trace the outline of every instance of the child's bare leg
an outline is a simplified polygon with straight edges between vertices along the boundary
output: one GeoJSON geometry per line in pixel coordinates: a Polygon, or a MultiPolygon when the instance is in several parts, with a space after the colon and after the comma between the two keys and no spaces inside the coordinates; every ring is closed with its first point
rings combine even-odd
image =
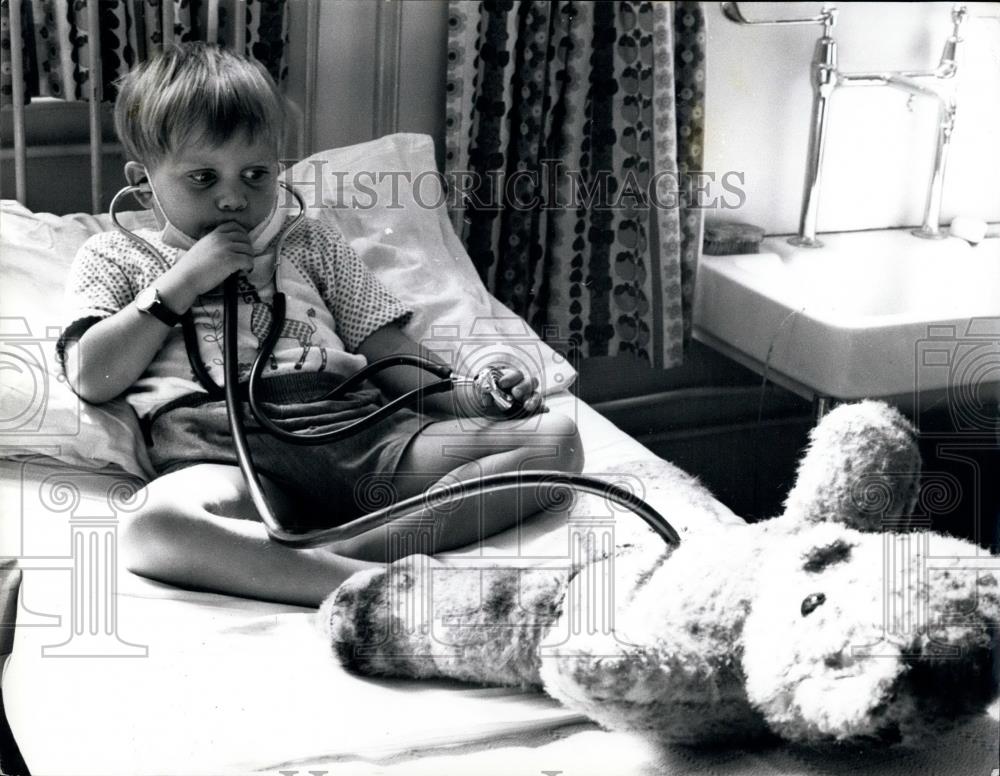
{"type": "MultiPolygon", "coordinates": [[[[253,519],[256,514],[238,467],[219,464],[201,464],[163,475],[144,488],[146,498],[141,508],[122,526],[122,552],[127,568],[137,574],[184,587],[276,601],[316,606],[341,582],[356,571],[371,567],[368,563],[338,556],[323,548],[297,550],[269,541],[263,524],[253,519]]],[[[279,515],[293,505],[285,494],[262,477],[267,496],[279,515]]]]}
{"type": "MultiPolygon", "coordinates": [[[[412,440],[404,454],[392,484],[398,499],[425,492],[439,483],[445,485],[493,474],[544,469],[578,473],[583,467],[582,443],[574,423],[563,415],[553,413],[539,417],[531,433],[525,433],[524,421],[497,421],[486,426],[469,428],[469,421],[449,420],[433,424],[412,440]]],[[[549,488],[536,486],[525,487],[480,497],[476,495],[463,499],[456,507],[444,509],[434,515],[432,552],[441,552],[471,544],[510,527],[543,510],[546,497],[553,498],[549,488]]],[[[390,561],[407,553],[407,544],[394,541],[393,528],[393,523],[337,545],[336,552],[371,561],[390,561]]]]}

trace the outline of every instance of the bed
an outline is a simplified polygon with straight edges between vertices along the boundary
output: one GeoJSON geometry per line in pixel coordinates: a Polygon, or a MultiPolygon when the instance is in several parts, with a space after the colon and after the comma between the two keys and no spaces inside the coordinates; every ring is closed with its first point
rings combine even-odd
{"type": "MultiPolygon", "coordinates": [[[[922,751],[890,750],[874,755],[816,753],[801,746],[718,752],[658,748],[637,736],[606,732],[537,692],[436,682],[375,680],[349,674],[339,667],[317,628],[312,610],[175,588],[125,571],[116,552],[117,525],[136,504],[136,493],[151,473],[133,415],[122,402],[90,408],[74,400],[51,361],[51,346],[59,330],[59,288],[76,247],[93,231],[110,228],[106,216],[38,214],[7,200],[0,215],[3,384],[0,475],[3,573],[17,623],[3,671],[3,708],[26,766],[34,774],[423,773],[516,773],[823,774],[827,773],[988,774],[997,766],[998,709],[922,751]]],[[[659,459],[568,391],[576,372],[486,291],[451,227],[435,175],[432,140],[424,135],[392,135],[373,142],[319,153],[290,170],[287,178],[303,192],[314,216],[331,219],[388,287],[418,309],[410,333],[458,360],[497,348],[542,376],[549,406],[576,419],[585,445],[588,474],[616,473],[625,486],[635,464],[659,459]],[[395,185],[355,174],[382,170],[424,175],[419,203],[406,186],[401,208],[337,208],[368,188],[395,185]],[[342,186],[329,189],[326,172],[337,170],[342,186]]],[[[567,565],[572,559],[573,514],[555,514],[450,555],[455,564],[503,563],[567,565]]],[[[621,516],[593,499],[582,508],[618,541],[659,541],[635,517],[621,516]]],[[[135,212],[124,219],[131,226],[142,224],[149,214],[135,212]]],[[[722,522],[739,520],[721,507],[722,522]]]]}

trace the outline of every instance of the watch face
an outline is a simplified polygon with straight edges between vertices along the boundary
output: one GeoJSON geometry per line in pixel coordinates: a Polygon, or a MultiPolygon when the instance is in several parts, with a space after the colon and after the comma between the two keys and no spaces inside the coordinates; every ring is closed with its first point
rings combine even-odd
{"type": "Polygon", "coordinates": [[[157,292],[155,288],[151,286],[142,290],[135,298],[135,303],[139,310],[146,312],[148,312],[152,306],[156,302],[157,292]]]}

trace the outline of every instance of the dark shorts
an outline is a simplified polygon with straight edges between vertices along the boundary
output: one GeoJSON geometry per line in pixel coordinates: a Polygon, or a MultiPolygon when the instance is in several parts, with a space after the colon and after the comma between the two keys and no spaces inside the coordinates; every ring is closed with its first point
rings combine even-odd
{"type": "MultiPolygon", "coordinates": [[[[243,420],[256,472],[268,477],[302,505],[305,514],[314,516],[302,521],[304,527],[339,524],[373,510],[372,499],[377,500],[398,468],[399,461],[411,440],[433,420],[404,408],[372,427],[337,443],[302,446],[280,441],[260,426],[244,401],[243,420]]],[[[159,475],[202,463],[237,465],[225,401],[211,401],[205,394],[193,394],[174,401],[145,425],[151,462],[159,475]]],[[[341,381],[336,375],[310,374],[264,379],[263,402],[266,415],[285,430],[314,433],[337,430],[367,415],[385,403],[381,393],[375,388],[361,389],[336,400],[316,400],[341,381]]]]}

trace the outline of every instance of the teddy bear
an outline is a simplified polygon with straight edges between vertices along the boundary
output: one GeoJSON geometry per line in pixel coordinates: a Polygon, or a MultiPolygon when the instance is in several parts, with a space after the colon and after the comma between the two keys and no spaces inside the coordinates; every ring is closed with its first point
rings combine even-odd
{"type": "MultiPolygon", "coordinates": [[[[494,685],[536,687],[609,729],[641,732],[663,742],[717,746],[776,736],[791,742],[873,744],[920,741],[983,712],[998,694],[1000,596],[997,575],[981,568],[985,552],[970,542],[932,532],[911,517],[918,500],[920,458],[912,425],[884,402],[867,401],[837,406],[814,427],[781,516],[749,525],[732,515],[697,480],[665,462],[629,463],[622,469],[643,474],[646,499],[680,532],[680,544],[669,546],[631,515],[617,511],[615,542],[597,541],[575,563],[473,567],[418,555],[351,577],[331,594],[318,613],[336,655],[348,669],[367,675],[447,678],[494,685]]],[[[588,497],[575,499],[566,522],[585,527],[596,505],[588,497]]]]}

